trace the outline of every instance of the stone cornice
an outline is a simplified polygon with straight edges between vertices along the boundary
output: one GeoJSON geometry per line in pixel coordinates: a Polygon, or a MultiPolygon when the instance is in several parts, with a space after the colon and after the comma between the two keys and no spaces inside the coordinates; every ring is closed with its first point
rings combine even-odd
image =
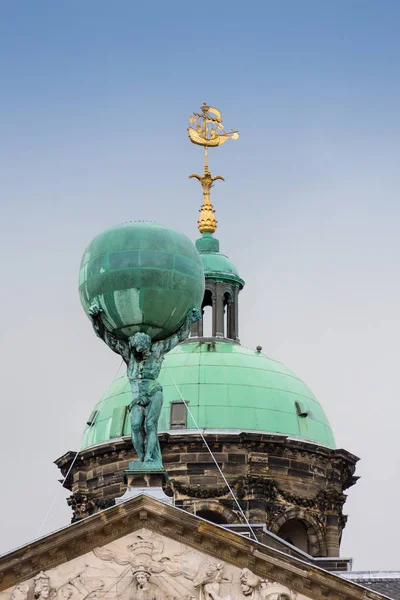
{"type": "MultiPolygon", "coordinates": [[[[341,459],[351,465],[355,465],[359,460],[357,456],[343,449],[334,449],[301,439],[297,439],[284,435],[279,435],[260,432],[253,432],[226,430],[207,430],[203,432],[208,441],[223,443],[239,443],[254,442],[274,445],[283,447],[289,450],[304,452],[309,452],[330,458],[341,459]]],[[[129,436],[125,436],[113,440],[109,440],[103,443],[83,449],[78,453],[83,460],[90,457],[106,454],[124,449],[131,449],[131,441],[129,436]]],[[[185,430],[181,432],[177,430],[171,431],[159,432],[159,438],[161,443],[165,443],[172,442],[182,444],[202,441],[201,435],[194,431],[185,430]]],[[[69,462],[74,458],[75,452],[69,451],[55,461],[55,464],[60,467],[69,462]]]]}
{"type": "Polygon", "coordinates": [[[329,598],[333,600],[383,600],[383,596],[307,563],[210,523],[181,510],[145,496],[140,496],[129,501],[96,514],[47,536],[39,539],[0,557],[0,591],[33,577],[39,572],[48,570],[111,542],[138,529],[143,527],[179,541],[199,551],[241,568],[248,568],[261,577],[272,579],[312,598],[329,598]]]}

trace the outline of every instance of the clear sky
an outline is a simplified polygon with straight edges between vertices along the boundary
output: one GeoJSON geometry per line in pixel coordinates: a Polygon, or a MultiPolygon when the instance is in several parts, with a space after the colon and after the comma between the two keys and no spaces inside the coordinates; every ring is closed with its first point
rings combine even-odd
{"type": "MultiPolygon", "coordinates": [[[[241,340],[247,347],[262,344],[264,353],[285,363],[308,384],[326,409],[339,445],[362,458],[357,471],[362,478],[349,492],[342,555],[353,556],[355,569],[398,569],[400,525],[396,512],[400,491],[398,438],[400,414],[398,386],[400,322],[399,246],[400,56],[400,3],[394,0],[263,0],[244,2],[151,2],[84,0],[19,2],[10,0],[0,3],[0,171],[1,332],[0,551],[8,550],[35,537],[59,487],[60,476],[52,461],[67,451],[77,449],[88,414],[114,376],[119,360],[95,337],[78,301],[77,280],[80,257],[89,240],[105,228],[127,220],[154,219],[197,238],[196,221],[202,196],[199,184],[186,176],[202,169],[202,151],[187,140],[188,116],[205,101],[221,109],[227,129],[238,128],[242,137],[209,154],[211,171],[227,178],[213,189],[221,248],[234,261],[247,284],[241,295],[241,340]]],[[[62,490],[42,531],[47,532],[68,523],[71,515],[62,490]]]]}

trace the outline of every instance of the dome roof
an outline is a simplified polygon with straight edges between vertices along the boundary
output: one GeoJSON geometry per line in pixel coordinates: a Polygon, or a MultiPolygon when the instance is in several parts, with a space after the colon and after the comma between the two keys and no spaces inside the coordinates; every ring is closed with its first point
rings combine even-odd
{"type": "MultiPolygon", "coordinates": [[[[330,447],[335,446],[332,430],[322,407],[304,383],[282,364],[256,351],[228,341],[189,340],[175,348],[166,356],[159,380],[164,390],[164,402],[159,423],[159,431],[170,430],[171,403],[182,400],[174,381],[187,402],[200,429],[250,431],[283,434],[307,440],[330,447]]],[[[131,400],[130,385],[125,375],[115,380],[107,392],[97,405],[89,421],[94,420],[92,426],[87,426],[82,439],[82,448],[130,434],[130,424],[126,409],[131,400]]],[[[187,429],[196,429],[193,421],[188,414],[187,429]]]]}
{"type": "Polygon", "coordinates": [[[240,289],[244,287],[244,282],[240,277],[237,269],[231,260],[226,255],[219,253],[219,242],[211,233],[205,232],[196,242],[196,246],[201,258],[204,270],[205,279],[214,279],[234,281],[239,284],[240,289]]]}
{"type": "Polygon", "coordinates": [[[211,252],[207,253],[201,253],[200,256],[202,261],[205,274],[209,276],[213,273],[222,273],[239,277],[238,271],[235,266],[232,262],[226,255],[220,253],[214,252],[216,253],[211,252]]]}

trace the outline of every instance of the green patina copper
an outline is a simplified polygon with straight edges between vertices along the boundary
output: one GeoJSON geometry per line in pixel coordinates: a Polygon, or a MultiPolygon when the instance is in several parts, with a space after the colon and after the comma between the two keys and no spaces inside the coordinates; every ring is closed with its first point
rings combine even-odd
{"type": "Polygon", "coordinates": [[[142,332],[137,332],[126,341],[117,338],[106,330],[102,321],[103,311],[93,303],[89,312],[96,335],[104,341],[111,349],[122,357],[128,367],[126,375],[129,382],[131,399],[128,409],[130,413],[132,442],[138,458],[129,465],[130,470],[143,471],[163,471],[162,458],[158,437],[158,423],[163,402],[163,389],[158,380],[164,355],[188,337],[192,323],[200,319],[202,315],[198,309],[192,309],[187,315],[183,326],[174,334],[164,340],[152,343],[151,337],[142,332]]]}
{"type": "Polygon", "coordinates": [[[81,264],[79,293],[84,310],[91,320],[97,336],[122,357],[126,364],[131,398],[129,404],[131,437],[138,459],[130,464],[130,471],[163,471],[162,459],[158,438],[158,422],[163,401],[162,388],[158,381],[164,355],[187,337],[193,322],[201,318],[200,307],[204,292],[204,273],[199,253],[187,237],[155,223],[143,222],[131,222],[110,229],[97,236],[85,251],[81,264]]]}
{"type": "Polygon", "coordinates": [[[84,254],[81,264],[79,282],[79,292],[82,305],[87,315],[93,301],[104,311],[106,328],[120,338],[127,339],[139,330],[146,333],[154,340],[164,339],[181,327],[190,308],[200,306],[203,298],[204,290],[204,275],[201,258],[193,243],[184,235],[153,222],[131,222],[114,227],[98,235],[89,245],[84,254]]]}
{"type": "MultiPolygon", "coordinates": [[[[234,343],[218,341],[213,346],[194,340],[180,345],[166,355],[159,379],[164,391],[164,401],[159,422],[159,430],[170,430],[170,411],[172,402],[180,401],[180,396],[173,382],[173,378],[191,410],[200,428],[266,432],[283,434],[312,441],[330,447],[335,447],[333,434],[326,416],[320,404],[305,384],[281,363],[268,358],[262,354],[234,343]],[[299,417],[298,405],[307,416],[299,417]]],[[[129,382],[125,375],[116,380],[95,408],[93,425],[87,427],[83,435],[81,448],[130,434],[130,425],[126,407],[131,403],[131,392],[129,382]]],[[[194,424],[188,415],[187,428],[194,429],[194,424]]]]}
{"type": "Polygon", "coordinates": [[[245,282],[241,279],[235,266],[227,256],[219,252],[219,241],[213,237],[213,234],[205,232],[195,243],[198,251],[200,255],[204,270],[205,277],[210,280],[230,281],[236,282],[242,290],[245,282]]]}

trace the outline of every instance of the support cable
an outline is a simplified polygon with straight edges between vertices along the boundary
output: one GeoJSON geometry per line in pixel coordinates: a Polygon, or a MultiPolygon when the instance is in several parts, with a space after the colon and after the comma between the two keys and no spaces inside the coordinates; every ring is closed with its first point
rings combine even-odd
{"type": "MultiPolygon", "coordinates": [[[[251,533],[255,541],[258,541],[253,529],[250,524],[231,487],[228,482],[217,461],[205,437],[191,411],[172,375],[167,366],[165,364],[165,368],[169,375],[193,422],[216,466],[238,509],[251,533]]],[[[61,485],[54,497],[45,516],[36,536],[36,538],[39,538],[57,500],[61,490],[63,488],[66,481],[75,464],[80,452],[78,450],[66,474],[61,483],[61,485]]],[[[109,385],[104,394],[98,410],[99,410],[104,402],[108,392],[116,379],[123,363],[122,359],[112,381],[109,385]]],[[[90,428],[94,426],[95,420],[90,426],[90,428]]]]}
{"type": "Polygon", "coordinates": [[[187,411],[192,419],[198,432],[200,435],[216,466],[228,489],[241,514],[253,537],[255,541],[258,541],[253,529],[250,524],[232,489],[229,484],[216,459],[214,455],[207,442],[203,433],[199,427],[190,409],[172,375],[166,365],[164,365],[175,387],[185,406],[187,411]]]}
{"type": "MultiPolygon", "coordinates": [[[[75,456],[65,476],[61,482],[61,486],[58,489],[52,501],[41,525],[37,533],[36,538],[39,538],[50,514],[67,479],[81,451],[78,451],[75,456]]],[[[100,410],[111,387],[116,380],[124,360],[121,360],[113,379],[107,388],[99,405],[98,412],[100,410]]],[[[90,429],[94,426],[95,420],[90,424],[89,429],[90,429]]]]}

